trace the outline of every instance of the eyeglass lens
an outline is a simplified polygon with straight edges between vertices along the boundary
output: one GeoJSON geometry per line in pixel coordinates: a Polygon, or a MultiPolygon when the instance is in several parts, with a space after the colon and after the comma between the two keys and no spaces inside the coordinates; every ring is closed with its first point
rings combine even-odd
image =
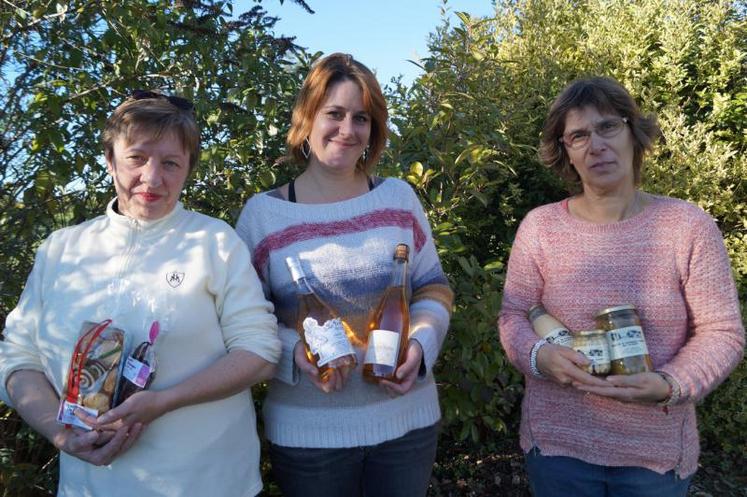
{"type": "MultiPolygon", "coordinates": [[[[623,128],[625,123],[627,123],[627,118],[619,117],[615,117],[602,120],[593,126],[593,131],[599,136],[605,138],[611,138],[617,135],[623,128]]],[[[581,148],[586,146],[590,139],[592,130],[577,130],[570,133],[564,134],[561,139],[564,144],[570,148],[575,149],[581,148]]]]}

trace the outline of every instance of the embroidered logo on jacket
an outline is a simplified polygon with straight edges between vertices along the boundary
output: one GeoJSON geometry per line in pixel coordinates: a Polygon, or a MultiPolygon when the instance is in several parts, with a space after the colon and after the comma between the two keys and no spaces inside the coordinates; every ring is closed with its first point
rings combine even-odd
{"type": "Polygon", "coordinates": [[[173,288],[175,288],[181,285],[185,277],[185,273],[183,272],[172,271],[172,272],[167,273],[166,278],[169,285],[173,288]]]}

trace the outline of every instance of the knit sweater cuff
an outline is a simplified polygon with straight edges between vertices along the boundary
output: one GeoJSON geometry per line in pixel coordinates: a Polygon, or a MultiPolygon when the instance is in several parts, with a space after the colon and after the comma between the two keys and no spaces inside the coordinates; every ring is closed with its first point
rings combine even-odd
{"type": "Polygon", "coordinates": [[[299,368],[295,365],[294,356],[294,350],[296,345],[300,340],[298,333],[294,330],[279,324],[278,333],[282,346],[281,356],[276,369],[275,378],[285,383],[292,385],[298,384],[299,380],[299,368]]]}
{"type": "MultiPolygon", "coordinates": [[[[432,371],[438,356],[440,349],[436,331],[432,328],[427,326],[425,327],[420,327],[411,337],[411,339],[416,340],[420,345],[423,351],[423,361],[426,370],[425,374],[432,371]]],[[[423,376],[421,373],[419,376],[423,376]]]]}

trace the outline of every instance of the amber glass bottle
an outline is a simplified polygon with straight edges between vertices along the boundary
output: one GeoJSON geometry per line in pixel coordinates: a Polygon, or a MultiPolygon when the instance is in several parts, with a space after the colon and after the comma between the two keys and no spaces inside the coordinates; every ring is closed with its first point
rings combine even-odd
{"type": "Polygon", "coordinates": [[[341,319],[332,308],[322,301],[310,286],[299,260],[294,257],[287,257],[286,262],[295,285],[298,302],[298,307],[296,328],[305,346],[308,359],[318,368],[322,382],[328,382],[334,368],[353,368],[356,364],[356,356],[341,319]]]}
{"type": "Polygon", "coordinates": [[[409,247],[405,244],[398,244],[395,249],[394,256],[394,262],[391,280],[372,316],[368,326],[368,344],[364,362],[363,374],[366,381],[377,382],[382,379],[397,381],[395,374],[396,369],[405,360],[408,343],[409,327],[409,307],[406,294],[407,284],[407,268],[409,252],[409,247]]]}

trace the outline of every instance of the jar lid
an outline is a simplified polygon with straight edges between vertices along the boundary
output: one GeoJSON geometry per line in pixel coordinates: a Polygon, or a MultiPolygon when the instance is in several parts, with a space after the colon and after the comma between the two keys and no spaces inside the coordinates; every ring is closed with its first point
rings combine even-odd
{"type": "Polygon", "coordinates": [[[631,310],[635,311],[636,309],[634,305],[630,304],[626,304],[624,305],[620,305],[607,308],[600,311],[596,314],[595,319],[603,315],[608,314],[619,311],[626,310],[631,310]]]}
{"type": "Polygon", "coordinates": [[[603,330],[595,329],[593,330],[586,330],[574,332],[574,335],[577,335],[583,337],[591,337],[601,335],[605,335],[606,332],[603,330]]]}

